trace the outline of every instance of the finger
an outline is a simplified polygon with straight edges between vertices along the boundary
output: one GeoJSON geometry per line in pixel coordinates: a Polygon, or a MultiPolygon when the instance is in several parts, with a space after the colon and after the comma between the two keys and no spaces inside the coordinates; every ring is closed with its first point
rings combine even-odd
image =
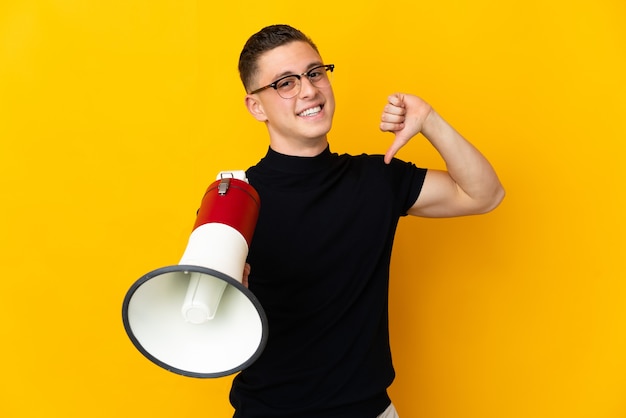
{"type": "Polygon", "coordinates": [[[388,96],[388,102],[393,105],[396,106],[400,107],[404,107],[404,97],[402,94],[398,93],[391,94],[393,95],[388,96]]]}
{"type": "Polygon", "coordinates": [[[392,132],[400,130],[404,127],[405,116],[406,110],[403,108],[388,104],[385,107],[383,112],[381,116],[381,120],[380,129],[383,131],[387,131],[392,132]]]}
{"type": "Polygon", "coordinates": [[[403,144],[402,141],[395,140],[387,150],[385,154],[385,159],[384,157],[385,164],[387,164],[391,163],[391,161],[402,147],[403,144]]]}
{"type": "Polygon", "coordinates": [[[381,117],[381,121],[383,122],[396,123],[403,123],[406,117],[404,109],[400,109],[396,111],[388,111],[386,110],[382,113],[381,117]]]}
{"type": "Polygon", "coordinates": [[[404,127],[404,123],[403,121],[399,122],[390,122],[382,121],[379,126],[381,131],[386,132],[396,132],[402,130],[404,127]]]}
{"type": "Polygon", "coordinates": [[[384,107],[383,112],[383,114],[385,114],[403,116],[406,114],[406,107],[396,105],[389,103],[384,107]]]}
{"type": "Polygon", "coordinates": [[[242,280],[242,283],[247,289],[248,285],[248,278],[250,274],[251,270],[251,268],[250,264],[246,263],[245,262],[242,280]]]}

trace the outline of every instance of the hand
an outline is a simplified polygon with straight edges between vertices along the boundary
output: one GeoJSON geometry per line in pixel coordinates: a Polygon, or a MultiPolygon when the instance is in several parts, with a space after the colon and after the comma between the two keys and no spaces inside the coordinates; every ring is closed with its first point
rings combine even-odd
{"type": "Polygon", "coordinates": [[[247,288],[248,288],[248,278],[250,274],[251,270],[251,268],[250,264],[246,263],[245,262],[242,280],[242,284],[247,288]]]}
{"type": "Polygon", "coordinates": [[[386,153],[384,159],[385,163],[389,164],[400,148],[404,146],[411,138],[420,133],[427,118],[432,112],[431,106],[419,97],[401,93],[396,93],[388,97],[388,103],[385,105],[381,119],[380,128],[382,132],[392,132],[396,135],[394,141],[386,153]]]}

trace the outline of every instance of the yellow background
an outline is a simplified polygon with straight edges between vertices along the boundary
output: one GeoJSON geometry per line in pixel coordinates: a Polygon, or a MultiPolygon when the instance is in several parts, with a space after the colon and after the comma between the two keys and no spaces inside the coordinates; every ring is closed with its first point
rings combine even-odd
{"type": "MultiPolygon", "coordinates": [[[[624,169],[626,118],[626,4],[623,0],[431,1],[289,2],[157,0],[3,0],[0,4],[0,250],[1,264],[0,319],[2,371],[0,417],[230,416],[229,378],[208,380],[180,377],[151,364],[132,346],[121,325],[121,302],[130,285],[149,270],[177,263],[185,247],[202,194],[219,170],[246,168],[262,157],[268,144],[265,129],[246,113],[236,67],[239,51],[248,36],[269,23],[290,23],[314,37],[326,61],[337,65],[334,83],[338,106],[331,140],[333,152],[384,152],[392,137],[378,131],[378,120],[387,95],[397,90],[420,94],[485,153],[497,168],[508,194],[502,206],[487,216],[444,220],[402,219],[392,262],[391,326],[397,378],[390,392],[403,418],[618,418],[626,416],[626,322],[624,169]]],[[[398,155],[423,166],[442,168],[442,161],[422,138],[417,138],[398,155]]]]}

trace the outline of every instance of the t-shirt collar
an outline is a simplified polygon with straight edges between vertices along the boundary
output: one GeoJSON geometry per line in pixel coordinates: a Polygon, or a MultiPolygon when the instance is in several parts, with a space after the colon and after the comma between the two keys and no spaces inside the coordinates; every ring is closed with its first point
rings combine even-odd
{"type": "Polygon", "coordinates": [[[279,153],[270,147],[266,155],[263,159],[263,163],[276,170],[293,173],[312,173],[327,168],[331,161],[331,154],[330,147],[328,146],[318,155],[310,157],[293,156],[279,153]]]}

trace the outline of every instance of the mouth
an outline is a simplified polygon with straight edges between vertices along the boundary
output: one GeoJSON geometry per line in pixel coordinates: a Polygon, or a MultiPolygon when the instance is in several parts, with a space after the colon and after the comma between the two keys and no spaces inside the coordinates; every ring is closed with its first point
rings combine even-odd
{"type": "Polygon", "coordinates": [[[303,117],[310,117],[315,116],[321,112],[323,108],[323,105],[320,105],[306,109],[298,114],[298,116],[303,117]]]}

